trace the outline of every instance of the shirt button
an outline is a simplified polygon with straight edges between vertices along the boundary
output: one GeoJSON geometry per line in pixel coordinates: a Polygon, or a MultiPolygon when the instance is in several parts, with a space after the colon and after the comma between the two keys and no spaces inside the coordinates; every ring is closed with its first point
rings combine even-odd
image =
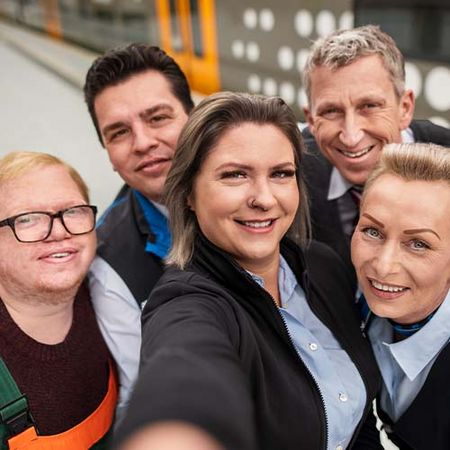
{"type": "Polygon", "coordinates": [[[339,396],[339,400],[342,402],[346,402],[348,399],[347,395],[344,393],[340,393],[339,396]]]}
{"type": "Polygon", "coordinates": [[[343,446],[342,445],[338,445],[336,448],[336,450],[344,450],[343,446]]]}
{"type": "Polygon", "coordinates": [[[309,349],[312,351],[316,351],[318,349],[318,345],[317,344],[313,342],[314,343],[309,343],[309,349]]]}

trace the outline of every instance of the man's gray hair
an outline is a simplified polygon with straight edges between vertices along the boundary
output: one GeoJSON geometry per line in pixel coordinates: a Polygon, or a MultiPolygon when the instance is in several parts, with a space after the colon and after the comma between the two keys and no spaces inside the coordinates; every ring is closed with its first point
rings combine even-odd
{"type": "Polygon", "coordinates": [[[404,59],[394,40],[387,34],[381,31],[379,26],[371,25],[367,25],[349,30],[343,30],[337,31],[323,38],[316,40],[312,46],[302,74],[303,83],[310,106],[311,106],[311,75],[314,69],[321,66],[334,70],[350,64],[361,57],[373,55],[379,55],[385,67],[389,74],[394,86],[395,92],[399,99],[404,92],[405,86],[405,76],[404,59]]]}

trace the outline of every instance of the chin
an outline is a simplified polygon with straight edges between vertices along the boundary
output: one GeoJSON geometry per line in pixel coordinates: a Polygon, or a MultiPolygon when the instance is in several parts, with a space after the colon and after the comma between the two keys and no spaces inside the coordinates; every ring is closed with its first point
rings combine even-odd
{"type": "Polygon", "coordinates": [[[74,291],[76,292],[84,279],[86,275],[84,274],[60,274],[62,275],[55,276],[51,278],[42,278],[39,283],[40,287],[38,288],[43,292],[56,294],[59,293],[63,293],[67,292],[68,294],[74,291]]]}

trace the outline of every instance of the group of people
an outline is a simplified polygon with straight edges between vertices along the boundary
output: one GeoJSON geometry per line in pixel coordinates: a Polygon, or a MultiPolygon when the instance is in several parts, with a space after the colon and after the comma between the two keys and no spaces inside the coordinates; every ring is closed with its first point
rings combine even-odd
{"type": "Polygon", "coordinates": [[[186,77],[172,58],[157,47],[136,43],[104,53],[89,68],[84,89],[86,103],[102,146],[126,184],[96,224],[96,206],[90,205],[87,187],[76,170],[51,155],[28,152],[13,152],[0,160],[0,358],[0,438],[4,449],[81,449],[96,448],[183,450],[382,449],[372,404],[387,433],[400,449],[450,449],[450,390],[444,381],[450,365],[450,130],[423,120],[414,120],[414,94],[405,87],[404,60],[394,41],[374,25],[334,33],[314,43],[302,75],[307,94],[306,125],[302,132],[291,108],[280,98],[228,92],[213,94],[194,107],[186,77]]]}

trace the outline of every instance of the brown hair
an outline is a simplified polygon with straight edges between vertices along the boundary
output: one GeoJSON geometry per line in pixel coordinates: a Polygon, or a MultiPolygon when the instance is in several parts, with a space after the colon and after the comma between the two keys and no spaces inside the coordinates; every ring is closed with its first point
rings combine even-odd
{"type": "Polygon", "coordinates": [[[275,126],[286,136],[293,148],[296,167],[296,174],[300,198],[300,204],[295,218],[288,232],[289,236],[301,245],[306,245],[310,236],[310,225],[308,201],[304,179],[302,161],[305,150],[303,142],[294,113],[281,98],[226,92],[222,92],[206,98],[193,110],[179,138],[172,166],[165,183],[164,201],[168,208],[172,233],[172,247],[167,262],[183,268],[193,255],[195,238],[199,231],[195,213],[188,207],[188,198],[193,189],[194,182],[206,157],[221,137],[231,128],[246,123],[267,124],[275,126]]]}

